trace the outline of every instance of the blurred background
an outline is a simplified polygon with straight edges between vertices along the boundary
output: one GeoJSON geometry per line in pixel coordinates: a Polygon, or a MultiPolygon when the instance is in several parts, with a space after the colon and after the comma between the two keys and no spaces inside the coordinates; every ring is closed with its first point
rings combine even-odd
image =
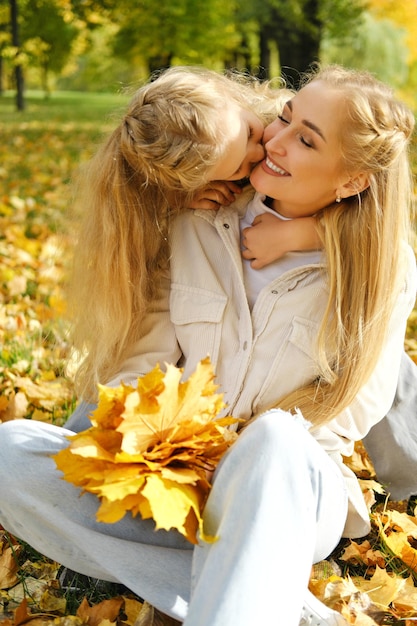
{"type": "Polygon", "coordinates": [[[417,86],[417,0],[254,0],[0,0],[0,93],[10,90],[19,91],[17,105],[24,107],[24,89],[41,90],[46,96],[57,89],[96,92],[113,92],[147,77],[153,70],[177,64],[201,64],[216,69],[230,68],[247,69],[250,73],[266,78],[284,74],[295,87],[298,75],[313,61],[335,62],[369,70],[401,91],[403,95],[413,102],[417,86]]]}

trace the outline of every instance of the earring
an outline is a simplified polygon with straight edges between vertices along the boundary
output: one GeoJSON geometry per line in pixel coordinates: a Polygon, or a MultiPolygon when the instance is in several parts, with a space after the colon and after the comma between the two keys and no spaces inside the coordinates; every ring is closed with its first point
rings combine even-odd
{"type": "Polygon", "coordinates": [[[342,199],[340,195],[337,195],[336,199],[336,203],[340,203],[342,199]]]}

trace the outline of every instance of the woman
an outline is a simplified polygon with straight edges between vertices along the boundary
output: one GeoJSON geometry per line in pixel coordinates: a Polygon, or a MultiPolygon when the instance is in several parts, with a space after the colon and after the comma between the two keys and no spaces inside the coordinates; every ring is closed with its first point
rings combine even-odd
{"type": "Polygon", "coordinates": [[[201,543],[192,550],[175,532],[153,531],[152,524],[128,517],[113,526],[94,522],[97,503],[89,493],[79,500],[77,490],[60,480],[49,455],[65,447],[68,431],[44,424],[18,422],[1,425],[0,467],[12,473],[11,481],[0,486],[0,521],[5,527],[51,557],[84,574],[122,582],[163,611],[184,621],[187,626],[243,626],[275,620],[288,626],[303,624],[344,624],[343,618],[308,596],[307,585],[312,563],[327,556],[342,536],[359,537],[369,532],[369,520],[359,484],[341,460],[391,406],[395,391],[407,317],[414,303],[416,277],[414,256],[408,245],[411,180],[406,152],[414,121],[412,113],[369,75],[333,68],[319,72],[286,104],[282,115],[265,130],[266,158],[253,171],[250,179],[258,193],[244,192],[230,209],[179,213],[171,227],[171,288],[162,282],[144,330],[113,382],[132,381],[153,362],[182,362],[186,378],[209,352],[232,415],[250,421],[217,468],[204,513],[205,530],[220,537],[214,544],[201,543]],[[268,211],[277,219],[318,215],[324,252],[293,253],[256,274],[248,261],[241,261],[240,230],[255,215],[268,211]]]}

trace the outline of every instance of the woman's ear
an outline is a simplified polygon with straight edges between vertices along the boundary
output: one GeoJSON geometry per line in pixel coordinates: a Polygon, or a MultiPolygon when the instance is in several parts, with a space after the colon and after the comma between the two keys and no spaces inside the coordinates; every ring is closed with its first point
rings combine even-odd
{"type": "Polygon", "coordinates": [[[354,175],[344,184],[338,188],[338,196],[342,198],[347,198],[356,195],[369,187],[369,178],[368,174],[364,173],[359,173],[354,175]]]}

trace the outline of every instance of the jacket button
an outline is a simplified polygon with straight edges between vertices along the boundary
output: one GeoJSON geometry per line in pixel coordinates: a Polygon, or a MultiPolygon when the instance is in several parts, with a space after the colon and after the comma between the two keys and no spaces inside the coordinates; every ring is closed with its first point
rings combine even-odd
{"type": "Polygon", "coordinates": [[[247,345],[248,345],[246,340],[243,344],[243,350],[246,350],[247,349],[247,345]]]}
{"type": "Polygon", "coordinates": [[[225,229],[229,229],[230,227],[228,223],[224,223],[223,225],[225,229]]]}
{"type": "Polygon", "coordinates": [[[271,293],[275,295],[279,293],[278,292],[277,290],[272,290],[271,293]]]}

